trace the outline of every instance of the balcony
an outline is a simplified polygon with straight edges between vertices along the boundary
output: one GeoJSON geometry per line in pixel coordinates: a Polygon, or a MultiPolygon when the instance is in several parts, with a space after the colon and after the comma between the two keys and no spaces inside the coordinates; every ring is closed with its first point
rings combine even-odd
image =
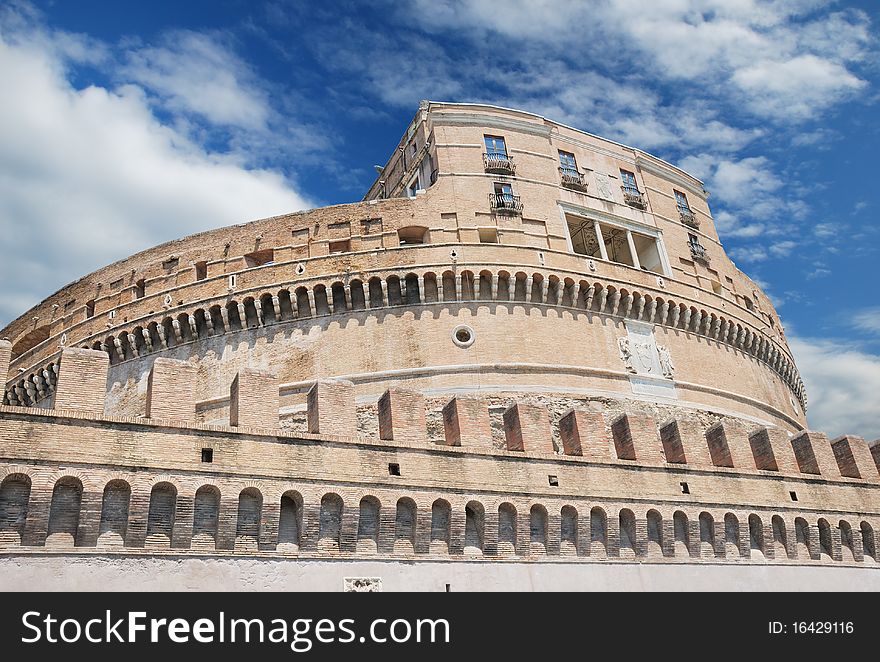
{"type": "Polygon", "coordinates": [[[646,210],[646,203],[643,195],[641,191],[634,187],[623,185],[621,189],[623,193],[625,203],[630,206],[643,210],[646,210]]]}
{"type": "Polygon", "coordinates": [[[705,247],[698,243],[691,243],[689,244],[692,257],[695,260],[703,262],[708,264],[710,260],[705,248],[705,247]]]}
{"type": "Polygon", "coordinates": [[[489,173],[515,175],[515,165],[511,157],[504,153],[496,152],[491,153],[483,153],[484,167],[485,172],[489,173]]]}
{"type": "Polygon", "coordinates": [[[491,193],[489,196],[490,206],[492,210],[501,213],[517,215],[522,213],[523,206],[519,196],[505,193],[491,193]]]}
{"type": "Polygon", "coordinates": [[[574,169],[562,167],[558,167],[561,177],[561,182],[564,187],[584,192],[587,190],[587,182],[586,182],[583,174],[574,169]]]}
{"type": "Polygon", "coordinates": [[[690,209],[686,208],[679,207],[680,219],[683,224],[693,228],[698,229],[700,225],[699,219],[696,216],[690,209]]]}

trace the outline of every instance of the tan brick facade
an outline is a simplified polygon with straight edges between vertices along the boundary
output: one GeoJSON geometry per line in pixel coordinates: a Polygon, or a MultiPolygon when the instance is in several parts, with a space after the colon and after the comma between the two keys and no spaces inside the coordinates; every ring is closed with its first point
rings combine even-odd
{"type": "MultiPolygon", "coordinates": [[[[42,549],[83,553],[92,548],[129,554],[256,554],[354,558],[387,555],[396,558],[506,558],[539,561],[654,557],[652,540],[659,545],[656,559],[687,562],[876,563],[880,470],[865,441],[852,436],[829,442],[823,434],[803,434],[791,439],[765,427],[751,430],[744,439],[720,424],[724,437],[739,448],[735,454],[709,454],[716,430],[701,430],[675,419],[658,428],[649,417],[625,415],[599,426],[596,412],[571,411],[561,420],[578,424],[578,433],[610,431],[614,450],[602,458],[587,457],[566,431],[565,453],[528,441],[549,437],[546,411],[525,404],[507,409],[506,422],[519,428],[523,449],[494,450],[489,442],[455,446],[455,426],[448,427],[446,443],[428,443],[407,418],[407,441],[324,435],[279,435],[273,426],[206,426],[186,421],[153,421],[64,410],[0,407],[0,438],[9,460],[0,467],[1,545],[8,552],[42,549]],[[359,515],[375,517],[375,548],[358,546],[359,515]],[[755,469],[767,455],[801,457],[800,464],[778,460],[776,469],[755,469]],[[723,457],[751,457],[745,466],[726,466],[723,457]],[[467,519],[477,506],[485,516],[473,524],[467,519]],[[803,458],[833,459],[833,467],[803,458]],[[469,526],[480,526],[477,539],[468,535],[469,526]],[[516,543],[509,549],[501,544],[512,534],[516,543]],[[364,500],[377,504],[364,511],[364,500]],[[687,456],[703,459],[692,465],[687,456]]],[[[258,380],[272,380],[272,376],[250,370],[234,377],[244,405],[258,380]]],[[[477,418],[476,400],[456,399],[444,409],[477,418]]],[[[152,387],[174,388],[187,372],[171,371],[152,387]]],[[[401,405],[400,392],[382,397],[392,407],[401,405]]]]}
{"type": "Polygon", "coordinates": [[[526,113],[478,105],[425,103],[364,201],[221,228],[159,246],[94,272],[57,293],[0,331],[0,373],[7,377],[0,417],[0,545],[10,554],[99,550],[127,554],[251,555],[347,558],[369,557],[568,561],[655,558],[672,562],[876,563],[880,450],[853,436],[833,440],[805,430],[806,395],[770,300],[722,252],[700,181],[647,154],[526,113]],[[504,137],[505,154],[486,153],[486,136],[504,137]],[[560,166],[560,150],[576,158],[578,169],[560,166]]]}

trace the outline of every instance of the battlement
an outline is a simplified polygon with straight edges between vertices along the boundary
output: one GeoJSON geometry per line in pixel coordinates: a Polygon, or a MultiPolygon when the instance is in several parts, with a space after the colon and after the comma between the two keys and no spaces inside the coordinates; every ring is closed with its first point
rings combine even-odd
{"type": "Polygon", "coordinates": [[[794,563],[822,560],[862,564],[875,558],[880,476],[878,447],[850,435],[832,440],[817,432],[803,432],[793,437],[778,428],[723,422],[704,429],[691,420],[657,420],[630,412],[610,419],[595,411],[570,410],[559,421],[560,448],[554,448],[548,411],[533,403],[514,403],[503,412],[504,448],[493,446],[485,403],[473,397],[452,397],[442,411],[444,444],[430,442],[425,427],[425,399],[420,392],[398,388],[387,391],[378,401],[378,434],[375,439],[353,435],[356,406],[351,383],[327,380],[313,385],[308,400],[309,434],[278,432],[278,378],[264,371],[241,371],[229,385],[236,403],[228,426],[195,423],[193,401],[187,400],[188,366],[182,362],[159,361],[152,371],[147,395],[150,411],[142,417],[109,416],[94,410],[107,370],[106,353],[66,349],[59,374],[57,399],[66,409],[0,407],[0,439],[5,459],[0,465],[0,542],[8,552],[115,550],[127,553],[260,554],[310,557],[383,555],[395,557],[450,555],[544,561],[647,557],[690,562],[742,560],[794,563]],[[91,378],[75,379],[64,371],[83,371],[91,378]]]}

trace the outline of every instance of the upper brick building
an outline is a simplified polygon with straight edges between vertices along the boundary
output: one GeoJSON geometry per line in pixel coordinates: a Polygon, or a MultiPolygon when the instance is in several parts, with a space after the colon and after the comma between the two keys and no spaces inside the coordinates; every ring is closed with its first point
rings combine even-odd
{"type": "Polygon", "coordinates": [[[62,289],[0,331],[0,370],[7,377],[0,417],[0,447],[8,475],[0,489],[0,524],[17,555],[55,540],[80,548],[106,548],[101,540],[153,555],[164,546],[194,554],[295,553],[305,557],[463,554],[537,561],[618,557],[707,560],[761,558],[792,563],[826,556],[859,564],[876,557],[878,454],[856,437],[830,441],[806,430],[806,395],[772,302],[725,256],[701,181],[651,155],[524,112],[484,105],[424,102],[362,201],[224,227],[164,244],[105,267],[62,289]]]}

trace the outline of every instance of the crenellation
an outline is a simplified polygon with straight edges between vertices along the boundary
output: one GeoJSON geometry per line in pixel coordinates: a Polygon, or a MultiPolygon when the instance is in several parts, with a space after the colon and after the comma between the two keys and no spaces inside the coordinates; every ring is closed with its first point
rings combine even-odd
{"type": "Polygon", "coordinates": [[[307,396],[308,426],[308,432],[312,434],[320,434],[353,437],[357,437],[357,422],[354,384],[347,380],[319,380],[310,389],[307,396]]]}
{"type": "Polygon", "coordinates": [[[471,397],[454,397],[442,408],[442,415],[444,427],[444,440],[446,445],[470,448],[491,447],[492,434],[487,405],[483,399],[471,397]]]}
{"type": "Polygon", "coordinates": [[[188,362],[159,357],[154,361],[148,377],[145,417],[190,422],[195,421],[195,403],[193,395],[193,386],[195,379],[195,366],[188,362]]]}
{"type": "Polygon", "coordinates": [[[54,409],[64,410],[68,409],[81,412],[102,414],[104,410],[109,360],[106,353],[98,351],[73,348],[65,348],[62,353],[54,402],[54,409]]]}
{"type": "Polygon", "coordinates": [[[873,482],[880,482],[880,476],[871,453],[871,449],[863,438],[852,435],[845,435],[831,440],[830,445],[842,477],[858,478],[873,482]]]}
{"type": "Polygon", "coordinates": [[[407,389],[396,388],[387,390],[378,401],[379,439],[392,440],[408,443],[416,443],[424,441],[426,437],[425,404],[423,395],[419,392],[407,389]]]}
{"type": "Polygon", "coordinates": [[[797,465],[801,473],[808,473],[820,475],[827,477],[841,477],[841,472],[827,437],[823,433],[804,431],[791,439],[791,444],[794,452],[797,465]]]}
{"type": "Polygon", "coordinates": [[[2,383],[5,384],[7,380],[7,375],[9,374],[9,370],[12,352],[12,343],[9,341],[4,339],[0,339],[0,378],[2,378],[2,383]]]}
{"type": "Polygon", "coordinates": [[[246,368],[239,371],[230,387],[230,426],[235,427],[249,427],[268,430],[276,430],[279,426],[279,399],[278,380],[275,374],[268,371],[246,368]]]}
{"type": "Polygon", "coordinates": [[[529,405],[518,402],[505,409],[503,416],[504,428],[507,450],[520,451],[528,450],[532,452],[554,453],[548,410],[544,407],[539,405],[529,405]]]}

